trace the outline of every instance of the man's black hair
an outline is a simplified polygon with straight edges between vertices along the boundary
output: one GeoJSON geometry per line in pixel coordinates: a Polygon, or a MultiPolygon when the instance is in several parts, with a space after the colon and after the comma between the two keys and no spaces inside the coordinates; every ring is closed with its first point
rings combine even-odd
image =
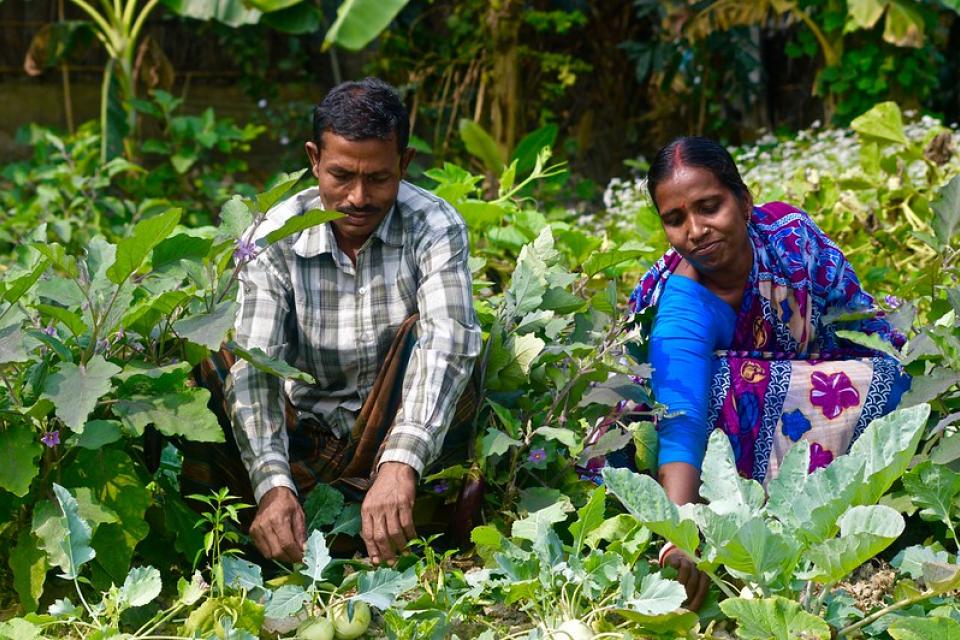
{"type": "Polygon", "coordinates": [[[389,84],[377,78],[368,77],[360,81],[348,81],[335,86],[313,110],[313,130],[314,142],[322,149],[322,133],[330,132],[350,140],[389,139],[391,135],[395,135],[400,154],[406,150],[409,139],[409,116],[395,89],[389,84]]]}
{"type": "Polygon", "coordinates": [[[668,179],[679,166],[697,167],[708,170],[738,199],[744,203],[748,202],[750,194],[731,155],[722,145],[709,138],[694,136],[676,138],[658,151],[651,164],[647,178],[647,188],[655,206],[659,211],[659,206],[656,201],[656,189],[663,180],[668,179]]]}

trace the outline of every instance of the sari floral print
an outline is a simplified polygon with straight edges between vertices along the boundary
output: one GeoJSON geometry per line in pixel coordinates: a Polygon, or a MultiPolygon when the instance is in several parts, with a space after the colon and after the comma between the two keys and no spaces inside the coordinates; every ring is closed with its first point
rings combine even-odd
{"type": "MultiPolygon", "coordinates": [[[[779,462],[791,444],[802,438],[811,442],[811,470],[829,463],[837,455],[842,454],[873,419],[894,409],[910,380],[893,359],[837,337],[836,331],[844,329],[873,334],[900,348],[906,340],[881,315],[836,323],[837,316],[873,309],[875,300],[862,289],[853,269],[840,250],[803,211],[778,201],[754,208],[747,232],[755,255],[729,350],[717,352],[708,402],[708,426],[722,428],[730,437],[741,475],[767,481],[779,470],[779,462]]],[[[631,309],[636,312],[657,303],[666,282],[683,259],[671,248],[645,275],[630,298],[631,309]]]]}

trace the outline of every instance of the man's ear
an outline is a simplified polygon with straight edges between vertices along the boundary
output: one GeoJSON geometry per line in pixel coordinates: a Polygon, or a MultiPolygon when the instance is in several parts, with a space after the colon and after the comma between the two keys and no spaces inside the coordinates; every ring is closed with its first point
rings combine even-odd
{"type": "Polygon", "coordinates": [[[320,180],[319,170],[319,166],[321,154],[321,150],[314,141],[307,141],[305,144],[305,150],[309,160],[311,170],[316,179],[320,180]]]}
{"type": "Polygon", "coordinates": [[[406,176],[409,165],[415,155],[415,149],[408,147],[403,153],[401,157],[400,165],[401,175],[401,179],[405,178],[406,176]]]}

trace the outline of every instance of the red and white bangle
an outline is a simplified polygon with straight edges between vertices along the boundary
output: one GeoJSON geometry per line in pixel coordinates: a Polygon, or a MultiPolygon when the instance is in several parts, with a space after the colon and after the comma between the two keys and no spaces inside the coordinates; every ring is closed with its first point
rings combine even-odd
{"type": "Polygon", "coordinates": [[[658,563],[660,567],[663,567],[666,559],[669,554],[679,548],[671,542],[667,542],[661,549],[658,556],[658,563]]]}

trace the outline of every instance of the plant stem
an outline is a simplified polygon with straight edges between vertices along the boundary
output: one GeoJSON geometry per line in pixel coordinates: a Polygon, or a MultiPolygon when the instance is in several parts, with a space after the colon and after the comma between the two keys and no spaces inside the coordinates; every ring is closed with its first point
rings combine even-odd
{"type": "Polygon", "coordinates": [[[894,603],[842,629],[837,633],[837,637],[845,637],[861,628],[870,624],[884,616],[895,611],[917,603],[936,595],[935,590],[928,590],[917,595],[894,603]]]}

